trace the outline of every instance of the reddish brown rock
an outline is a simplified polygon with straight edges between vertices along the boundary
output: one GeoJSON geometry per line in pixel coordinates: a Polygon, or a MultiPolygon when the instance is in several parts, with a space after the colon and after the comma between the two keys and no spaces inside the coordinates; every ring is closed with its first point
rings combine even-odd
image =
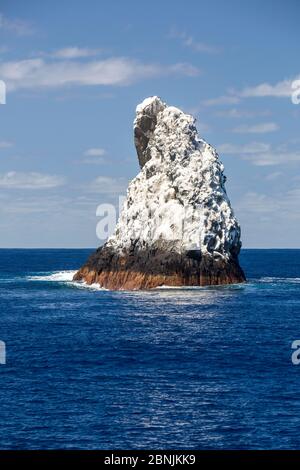
{"type": "Polygon", "coordinates": [[[245,275],[239,265],[237,258],[233,255],[230,260],[218,259],[208,256],[204,257],[194,253],[188,253],[181,255],[174,253],[155,251],[138,252],[123,256],[117,255],[105,246],[100,248],[92,255],[84,266],[76,273],[74,280],[83,281],[89,284],[97,283],[102,287],[113,290],[128,290],[149,289],[162,286],[197,286],[220,285],[245,282],[245,275]]]}

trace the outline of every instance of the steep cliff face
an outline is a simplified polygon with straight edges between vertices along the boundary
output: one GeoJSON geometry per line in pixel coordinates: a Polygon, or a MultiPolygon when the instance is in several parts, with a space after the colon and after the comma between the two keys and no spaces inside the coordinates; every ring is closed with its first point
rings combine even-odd
{"type": "Polygon", "coordinates": [[[184,286],[227,284],[246,281],[238,262],[238,255],[241,247],[240,236],[240,228],[234,216],[225,188],[225,178],[222,165],[215,149],[198,136],[193,117],[172,106],[168,106],[157,97],[146,98],[137,108],[134,124],[134,138],[141,170],[129,185],[125,202],[114,233],[103,246],[98,249],[75,275],[75,279],[92,283],[96,282],[109,289],[139,289],[156,287],[161,285],[184,286]]]}

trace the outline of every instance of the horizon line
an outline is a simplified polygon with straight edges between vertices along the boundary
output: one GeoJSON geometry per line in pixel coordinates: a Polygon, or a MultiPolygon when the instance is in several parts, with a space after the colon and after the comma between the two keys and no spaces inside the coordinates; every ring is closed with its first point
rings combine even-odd
{"type": "MultiPolygon", "coordinates": [[[[102,246],[104,245],[98,245],[100,246],[92,247],[39,247],[0,247],[0,250],[96,250],[102,246]]],[[[241,252],[244,250],[300,250],[300,247],[241,247],[241,252]]]]}

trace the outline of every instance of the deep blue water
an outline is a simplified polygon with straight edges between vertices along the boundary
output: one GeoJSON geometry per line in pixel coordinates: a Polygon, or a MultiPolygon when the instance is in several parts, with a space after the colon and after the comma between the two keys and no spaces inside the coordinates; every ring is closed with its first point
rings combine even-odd
{"type": "Polygon", "coordinates": [[[47,449],[51,448],[110,449],[183,449],[291,449],[300,448],[300,367],[291,363],[291,342],[300,338],[300,250],[243,250],[240,261],[250,281],[246,285],[186,290],[159,290],[144,292],[111,292],[79,287],[67,281],[71,274],[65,271],[77,269],[89,254],[89,250],[0,250],[0,339],[7,343],[7,365],[0,365],[0,449],[47,449]]]}

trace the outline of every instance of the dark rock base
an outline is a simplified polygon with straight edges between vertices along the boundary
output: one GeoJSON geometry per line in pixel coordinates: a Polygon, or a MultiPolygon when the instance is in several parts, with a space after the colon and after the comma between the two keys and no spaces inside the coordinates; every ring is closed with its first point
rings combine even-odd
{"type": "Polygon", "coordinates": [[[150,289],[164,285],[171,286],[198,286],[221,285],[246,282],[245,275],[238,262],[238,257],[234,255],[228,260],[198,253],[188,253],[181,255],[175,252],[156,250],[133,251],[119,255],[104,245],[91,255],[87,262],[75,275],[73,279],[77,281],[84,281],[88,284],[98,283],[102,287],[112,290],[131,290],[150,289]]]}

